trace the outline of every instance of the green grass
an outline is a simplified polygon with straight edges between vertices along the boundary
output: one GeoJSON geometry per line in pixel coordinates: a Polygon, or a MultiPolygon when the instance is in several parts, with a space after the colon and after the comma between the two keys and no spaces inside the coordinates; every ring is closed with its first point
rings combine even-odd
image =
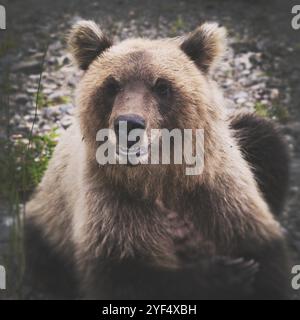
{"type": "Polygon", "coordinates": [[[178,33],[184,29],[185,27],[185,23],[182,17],[183,16],[178,15],[176,20],[172,23],[170,32],[170,36],[178,36],[178,33]]]}
{"type": "Polygon", "coordinates": [[[262,117],[268,117],[269,115],[269,111],[268,106],[265,105],[259,102],[257,102],[254,107],[257,114],[262,117]]]}
{"type": "MultiPolygon", "coordinates": [[[[33,136],[31,145],[25,157],[25,163],[23,164],[25,173],[25,185],[29,192],[33,188],[35,188],[42,178],[46,169],[47,169],[49,160],[52,156],[54,150],[57,143],[58,134],[56,133],[56,129],[53,129],[50,133],[40,136],[33,136]]],[[[21,148],[24,149],[24,144],[21,148]]]]}
{"type": "Polygon", "coordinates": [[[55,147],[58,136],[55,129],[50,132],[51,133],[40,136],[33,136],[31,144],[26,140],[19,140],[14,142],[0,141],[1,150],[5,151],[0,155],[0,195],[4,196],[4,198],[7,198],[11,192],[26,193],[26,194],[32,191],[38,184],[41,180],[44,173],[47,168],[49,160],[51,157],[55,147]]]}
{"type": "Polygon", "coordinates": [[[50,105],[65,104],[66,104],[71,102],[71,98],[68,96],[61,96],[59,97],[53,101],[50,101],[50,105]]]}
{"type": "Polygon", "coordinates": [[[49,103],[47,98],[45,94],[42,92],[42,88],[39,92],[34,95],[34,100],[36,101],[38,108],[40,108],[47,107],[49,103]]]}
{"type": "Polygon", "coordinates": [[[71,102],[71,98],[68,96],[60,96],[52,100],[47,97],[43,92],[43,88],[41,88],[39,92],[34,95],[34,101],[36,101],[39,109],[46,107],[53,106],[61,104],[66,104],[71,102]]]}
{"type": "Polygon", "coordinates": [[[290,117],[289,112],[287,109],[278,103],[275,103],[270,107],[266,105],[259,102],[257,102],[254,107],[257,114],[262,117],[270,118],[278,120],[278,121],[283,123],[287,121],[288,121],[289,117],[290,117]]]}

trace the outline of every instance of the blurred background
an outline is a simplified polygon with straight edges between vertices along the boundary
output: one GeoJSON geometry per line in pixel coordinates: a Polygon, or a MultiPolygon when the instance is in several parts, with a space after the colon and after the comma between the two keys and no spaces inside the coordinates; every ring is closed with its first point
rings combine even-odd
{"type": "Polygon", "coordinates": [[[60,134],[71,124],[74,112],[73,92],[81,73],[70,65],[70,57],[66,51],[65,36],[71,25],[80,19],[92,19],[101,25],[103,29],[117,41],[130,37],[143,37],[154,38],[178,36],[190,31],[204,21],[216,21],[228,28],[230,48],[223,65],[213,75],[225,92],[228,112],[245,109],[276,121],[280,129],[287,139],[292,157],[290,190],[287,205],[281,220],[288,238],[294,264],[300,264],[300,109],[300,30],[296,31],[291,28],[292,10],[297,1],[269,0],[262,1],[230,0],[188,0],[184,1],[158,0],[92,0],[86,1],[71,0],[67,1],[49,0],[1,0],[0,4],[5,6],[7,17],[7,30],[0,30],[0,265],[5,265],[7,272],[7,291],[0,291],[0,298],[31,298],[39,294],[31,292],[30,285],[24,285],[24,263],[22,219],[26,211],[26,201],[42,177],[60,134]]]}

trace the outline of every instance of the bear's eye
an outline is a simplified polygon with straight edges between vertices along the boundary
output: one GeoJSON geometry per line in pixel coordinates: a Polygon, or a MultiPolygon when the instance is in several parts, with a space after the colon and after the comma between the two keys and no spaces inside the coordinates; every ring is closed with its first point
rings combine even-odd
{"type": "Polygon", "coordinates": [[[162,79],[161,78],[157,80],[153,88],[154,92],[161,98],[168,98],[171,94],[172,88],[170,83],[168,80],[162,79]]]}
{"type": "Polygon", "coordinates": [[[106,80],[105,85],[105,90],[107,95],[111,97],[113,97],[117,95],[121,90],[121,86],[119,82],[113,77],[110,77],[106,80]]]}

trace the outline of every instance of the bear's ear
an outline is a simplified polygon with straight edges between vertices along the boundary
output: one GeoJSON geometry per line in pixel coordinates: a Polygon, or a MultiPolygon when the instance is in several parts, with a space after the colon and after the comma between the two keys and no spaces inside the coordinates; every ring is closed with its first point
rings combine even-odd
{"type": "Polygon", "coordinates": [[[83,70],[87,70],[92,61],[104,51],[112,46],[112,41],[104,35],[100,29],[97,24],[92,21],[83,20],[75,24],[71,30],[67,38],[68,46],[69,50],[73,57],[74,62],[78,65],[79,68],[83,70]]]}
{"type": "Polygon", "coordinates": [[[209,73],[216,65],[220,61],[224,54],[226,49],[227,35],[226,29],[217,25],[219,24],[213,23],[204,23],[186,37],[183,41],[180,46],[181,48],[191,60],[193,60],[198,67],[205,73],[209,73]]]}

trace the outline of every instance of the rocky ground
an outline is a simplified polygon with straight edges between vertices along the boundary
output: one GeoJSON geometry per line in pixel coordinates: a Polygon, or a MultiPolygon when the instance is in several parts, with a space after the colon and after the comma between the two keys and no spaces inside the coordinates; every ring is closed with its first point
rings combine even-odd
{"type": "MultiPolygon", "coordinates": [[[[70,63],[70,58],[67,52],[64,38],[67,31],[73,23],[82,18],[95,19],[116,41],[133,36],[141,36],[153,38],[180,35],[191,30],[203,21],[216,21],[228,27],[230,48],[223,65],[215,74],[215,78],[224,90],[229,112],[239,109],[246,109],[274,119],[279,125],[289,144],[292,157],[291,170],[291,183],[287,207],[281,220],[287,232],[290,246],[295,264],[300,264],[300,152],[299,148],[300,134],[299,90],[300,78],[300,31],[293,31],[290,24],[292,3],[280,1],[236,1],[230,0],[152,1],[125,0],[109,1],[86,1],[30,0],[26,1],[10,0],[6,3],[7,15],[7,32],[0,31],[0,83],[10,83],[8,94],[4,89],[0,117],[0,138],[28,143],[28,137],[34,121],[33,135],[45,136],[55,131],[58,135],[71,124],[74,112],[73,91],[81,74],[70,63]],[[41,90],[37,98],[39,84],[41,90]],[[38,106],[36,115],[36,101],[38,106]]],[[[0,250],[7,253],[10,240],[10,228],[14,224],[5,201],[1,202],[0,209],[0,250]]]]}

